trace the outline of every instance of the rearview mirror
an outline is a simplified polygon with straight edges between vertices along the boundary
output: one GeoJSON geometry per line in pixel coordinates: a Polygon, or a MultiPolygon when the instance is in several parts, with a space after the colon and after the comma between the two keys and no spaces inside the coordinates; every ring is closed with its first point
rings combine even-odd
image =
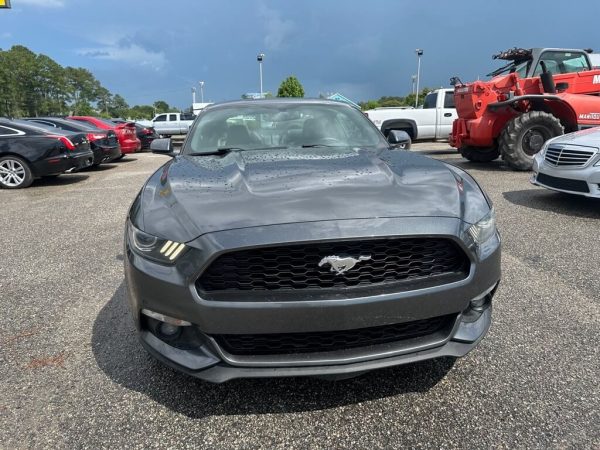
{"type": "Polygon", "coordinates": [[[409,149],[411,145],[411,139],[408,133],[404,131],[400,130],[390,130],[387,139],[390,144],[393,148],[402,149],[409,149]]]}
{"type": "Polygon", "coordinates": [[[159,139],[155,139],[151,142],[150,146],[150,150],[154,153],[172,156],[174,156],[172,143],[171,138],[163,138],[159,139]]]}

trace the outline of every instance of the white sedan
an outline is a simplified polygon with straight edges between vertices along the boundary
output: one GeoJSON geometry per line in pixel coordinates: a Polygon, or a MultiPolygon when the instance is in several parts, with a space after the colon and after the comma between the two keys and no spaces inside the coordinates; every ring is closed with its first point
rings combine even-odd
{"type": "Polygon", "coordinates": [[[531,179],[533,184],[552,190],[589,197],[600,198],[600,126],[556,137],[546,142],[543,148],[534,158],[533,169],[534,173],[531,179]]]}

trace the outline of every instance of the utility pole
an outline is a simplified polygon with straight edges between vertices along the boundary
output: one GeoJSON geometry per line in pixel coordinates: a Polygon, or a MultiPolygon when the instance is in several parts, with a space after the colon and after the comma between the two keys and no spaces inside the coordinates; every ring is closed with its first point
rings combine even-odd
{"type": "Polygon", "coordinates": [[[421,49],[416,49],[415,51],[417,55],[418,61],[416,80],[416,89],[415,104],[415,108],[418,107],[419,92],[420,74],[421,57],[423,54],[423,50],[421,49]]]}
{"type": "Polygon", "coordinates": [[[263,96],[263,76],[262,65],[265,54],[260,52],[257,56],[257,60],[259,64],[259,70],[260,90],[260,97],[262,100],[263,96]]]}

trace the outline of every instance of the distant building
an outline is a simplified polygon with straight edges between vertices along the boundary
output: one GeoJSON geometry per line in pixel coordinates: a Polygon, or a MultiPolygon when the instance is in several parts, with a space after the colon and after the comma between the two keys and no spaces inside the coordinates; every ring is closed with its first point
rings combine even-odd
{"type": "Polygon", "coordinates": [[[262,97],[260,93],[246,93],[242,95],[242,99],[249,99],[254,100],[264,98],[266,97],[266,93],[264,93],[263,92],[262,97]]]}
{"type": "Polygon", "coordinates": [[[355,107],[356,108],[360,109],[360,106],[346,97],[339,93],[335,93],[333,94],[328,96],[327,99],[343,102],[351,105],[355,107]]]}

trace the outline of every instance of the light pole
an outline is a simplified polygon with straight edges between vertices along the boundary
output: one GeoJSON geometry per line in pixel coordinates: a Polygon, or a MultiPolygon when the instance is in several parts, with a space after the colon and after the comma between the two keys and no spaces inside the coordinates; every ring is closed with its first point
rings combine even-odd
{"type": "Polygon", "coordinates": [[[196,88],[194,87],[191,88],[192,96],[192,104],[195,104],[196,102],[196,88]]]}
{"type": "Polygon", "coordinates": [[[264,53],[259,53],[257,56],[257,60],[259,64],[259,69],[260,89],[260,97],[262,100],[263,96],[263,78],[262,65],[264,57],[264,53]]]}
{"type": "Polygon", "coordinates": [[[415,94],[415,88],[416,80],[417,76],[416,75],[412,75],[411,77],[412,83],[411,93],[414,94],[415,94]]]}
{"type": "Polygon", "coordinates": [[[205,83],[204,81],[199,81],[201,97],[201,103],[204,103],[203,94],[203,87],[205,83]]]}
{"type": "Polygon", "coordinates": [[[423,50],[421,49],[416,49],[415,51],[417,55],[418,61],[417,73],[416,78],[416,89],[415,104],[415,108],[418,107],[419,90],[420,74],[421,57],[423,54],[423,50]]]}

